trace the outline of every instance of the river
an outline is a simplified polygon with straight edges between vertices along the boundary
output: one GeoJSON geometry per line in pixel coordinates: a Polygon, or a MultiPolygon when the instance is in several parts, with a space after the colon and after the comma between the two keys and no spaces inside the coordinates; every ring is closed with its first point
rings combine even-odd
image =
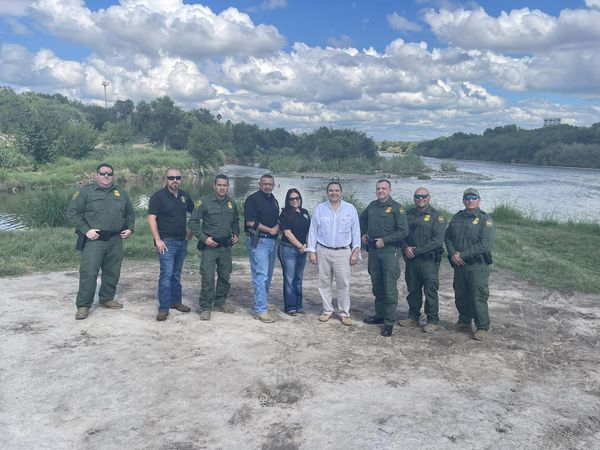
{"type": "MultiPolygon", "coordinates": [[[[437,206],[452,212],[462,209],[461,194],[468,186],[477,187],[482,197],[481,209],[491,211],[497,204],[508,203],[538,218],[554,218],[559,220],[600,221],[600,170],[589,169],[531,166],[473,161],[451,160],[458,169],[457,173],[434,173],[431,180],[391,177],[393,197],[401,201],[410,199],[415,189],[421,186],[427,187],[432,194],[432,202],[437,206]]],[[[276,185],[274,194],[282,206],[287,188],[296,187],[302,193],[305,207],[311,211],[316,204],[324,199],[325,186],[333,174],[317,177],[313,175],[279,176],[275,174],[276,185]]],[[[0,193],[0,229],[18,229],[25,227],[20,218],[27,198],[31,191],[27,190],[16,194],[0,193]]],[[[244,166],[226,165],[221,170],[231,177],[231,193],[236,198],[242,198],[257,189],[257,181],[264,169],[244,166]]],[[[367,176],[342,176],[340,180],[346,193],[350,192],[365,205],[374,198],[374,185],[379,175],[367,176]]],[[[131,186],[127,188],[137,206],[144,207],[150,194],[160,187],[160,182],[145,186],[131,186]]],[[[205,178],[193,185],[183,185],[195,199],[211,190],[212,179],[205,178]]],[[[423,158],[426,164],[437,170],[445,159],[423,158]]],[[[66,188],[73,192],[76,187],[66,188]]]]}

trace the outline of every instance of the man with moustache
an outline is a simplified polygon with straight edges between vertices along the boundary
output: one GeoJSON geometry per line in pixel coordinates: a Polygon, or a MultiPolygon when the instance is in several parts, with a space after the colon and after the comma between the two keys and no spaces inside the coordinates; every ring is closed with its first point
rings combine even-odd
{"type": "Polygon", "coordinates": [[[478,191],[473,188],[468,188],[463,195],[463,202],[465,209],[458,212],[451,221],[445,233],[445,242],[450,263],[454,269],[454,278],[453,285],[455,292],[455,302],[459,315],[458,321],[453,327],[458,330],[471,331],[471,324],[473,320],[476,330],[473,335],[474,339],[482,341],[487,339],[490,322],[488,308],[489,288],[488,284],[490,271],[489,266],[493,263],[491,252],[496,231],[495,223],[491,217],[479,208],[481,198],[478,191]]]}
{"type": "Polygon", "coordinates": [[[190,308],[182,303],[182,287],[180,279],[184,261],[187,254],[187,241],[191,238],[191,234],[186,228],[187,216],[194,208],[194,204],[189,194],[180,188],[182,177],[181,172],[174,168],[168,168],[165,173],[165,187],[152,195],[149,202],[148,215],[147,220],[158,254],[160,265],[158,292],[159,309],[156,317],[156,321],[166,321],[170,309],[175,309],[182,312],[189,312],[190,308]]]}
{"type": "Polygon", "coordinates": [[[408,235],[408,225],[405,209],[397,202],[391,198],[391,182],[386,179],[381,179],[376,182],[376,194],[377,200],[372,201],[360,215],[360,223],[363,243],[368,247],[368,271],[371,277],[372,291],[375,298],[375,315],[364,319],[364,323],[371,324],[384,324],[381,335],[385,337],[391,337],[396,319],[396,312],[398,301],[398,294],[397,283],[401,272],[399,259],[401,253],[400,246],[402,239],[408,235]]]}
{"type": "Polygon", "coordinates": [[[407,214],[409,229],[409,234],[402,242],[402,246],[406,265],[405,278],[408,292],[407,301],[409,307],[408,318],[398,321],[399,325],[406,327],[418,327],[421,308],[423,304],[423,293],[425,297],[425,313],[428,319],[422,330],[428,333],[438,330],[439,314],[439,301],[438,297],[439,279],[439,268],[441,259],[446,221],[445,217],[430,205],[431,196],[427,188],[421,187],[415,191],[413,198],[415,206],[409,209],[407,214]]]}
{"type": "Polygon", "coordinates": [[[99,305],[111,309],[123,309],[123,304],[113,299],[119,279],[123,254],[123,241],[134,232],[135,214],[127,193],[114,182],[114,171],[111,165],[103,163],[97,166],[94,183],[81,188],[69,202],[66,212],[68,219],[74,226],[79,237],[77,247],[81,252],[79,273],[80,277],[76,302],[77,310],[75,318],[79,320],[87,318],[94,299],[98,274],[101,269],[101,284],[99,292],[99,305]]]}
{"type": "Polygon", "coordinates": [[[278,222],[279,210],[278,202],[272,194],[274,186],[274,177],[269,174],[263,174],[259,182],[259,190],[247,197],[244,206],[244,229],[247,235],[246,243],[251,269],[251,274],[254,291],[253,296],[255,318],[265,323],[271,323],[275,320],[268,312],[268,295],[273,274],[277,245],[277,238],[279,231],[279,226],[278,222]]]}
{"type": "Polygon", "coordinates": [[[194,235],[199,239],[198,248],[202,253],[200,269],[202,281],[199,303],[202,309],[200,317],[201,320],[210,320],[212,310],[227,313],[233,313],[234,309],[225,302],[230,289],[230,276],[232,269],[231,247],[238,242],[239,230],[239,218],[237,206],[234,200],[228,196],[229,180],[225,174],[220,174],[215,177],[213,185],[213,193],[203,198],[197,203],[197,207],[192,214],[189,222],[189,226],[194,235]],[[218,278],[215,286],[215,273],[218,278]]]}
{"type": "Polygon", "coordinates": [[[360,227],[359,218],[355,207],[351,204],[342,200],[342,185],[336,181],[332,181],[326,186],[327,200],[315,208],[308,235],[306,252],[312,264],[317,264],[319,276],[319,285],[318,289],[322,299],[323,312],[318,319],[322,322],[327,322],[331,317],[334,311],[332,303],[332,285],[334,280],[337,288],[337,298],[340,319],[343,325],[348,326],[352,325],[350,314],[350,298],[349,291],[351,267],[357,264],[360,251],[360,227]]]}

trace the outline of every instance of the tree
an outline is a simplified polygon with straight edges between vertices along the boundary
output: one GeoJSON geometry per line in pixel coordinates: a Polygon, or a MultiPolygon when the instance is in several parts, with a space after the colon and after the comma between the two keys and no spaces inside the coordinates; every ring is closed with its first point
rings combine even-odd
{"type": "Polygon", "coordinates": [[[173,101],[169,96],[164,96],[156,99],[151,102],[151,132],[150,139],[156,142],[162,142],[163,150],[166,150],[166,146],[169,134],[179,122],[181,109],[175,106],[173,101]]]}
{"type": "Polygon", "coordinates": [[[131,123],[132,121],[135,107],[133,101],[128,99],[124,101],[120,100],[115,101],[113,107],[114,115],[117,121],[121,120],[125,120],[131,123]]]}
{"type": "Polygon", "coordinates": [[[53,153],[79,159],[83,158],[93,151],[98,142],[99,134],[89,123],[83,122],[71,121],[67,126],[56,142],[53,153]]]}
{"type": "Polygon", "coordinates": [[[208,125],[200,124],[196,124],[192,129],[189,136],[187,146],[188,151],[196,160],[200,166],[205,167],[209,166],[216,167],[224,163],[224,155],[221,146],[221,138],[216,130],[208,125]]]}
{"type": "Polygon", "coordinates": [[[135,140],[136,134],[135,130],[126,119],[115,122],[110,122],[106,124],[105,130],[102,136],[103,141],[108,144],[127,144],[131,143],[135,140]]]}
{"type": "Polygon", "coordinates": [[[47,122],[41,117],[39,113],[34,113],[31,117],[30,121],[21,127],[17,135],[17,146],[24,154],[33,156],[36,170],[41,164],[48,163],[54,159],[54,144],[57,137],[55,133],[48,126],[47,122]]]}

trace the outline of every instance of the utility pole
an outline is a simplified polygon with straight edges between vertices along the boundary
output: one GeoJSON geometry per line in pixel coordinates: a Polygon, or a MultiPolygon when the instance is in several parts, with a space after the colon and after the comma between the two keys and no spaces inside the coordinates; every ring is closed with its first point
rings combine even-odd
{"type": "Polygon", "coordinates": [[[105,109],[107,109],[107,94],[106,89],[109,84],[110,84],[109,81],[105,80],[101,82],[104,88],[104,93],[105,105],[105,109]]]}

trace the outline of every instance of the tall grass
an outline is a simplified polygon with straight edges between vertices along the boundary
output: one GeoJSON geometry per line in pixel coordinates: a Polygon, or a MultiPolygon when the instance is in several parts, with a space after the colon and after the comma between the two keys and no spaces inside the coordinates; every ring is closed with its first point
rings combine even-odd
{"type": "Polygon", "coordinates": [[[68,226],[68,221],[65,213],[70,197],[68,193],[52,190],[46,191],[37,191],[32,195],[27,198],[23,218],[26,224],[29,228],[44,227],[64,227],[68,226]]]}
{"type": "Polygon", "coordinates": [[[429,169],[419,156],[411,154],[403,156],[398,156],[387,159],[382,159],[380,164],[381,168],[384,172],[402,176],[414,176],[423,174],[429,171],[429,169]]]}

